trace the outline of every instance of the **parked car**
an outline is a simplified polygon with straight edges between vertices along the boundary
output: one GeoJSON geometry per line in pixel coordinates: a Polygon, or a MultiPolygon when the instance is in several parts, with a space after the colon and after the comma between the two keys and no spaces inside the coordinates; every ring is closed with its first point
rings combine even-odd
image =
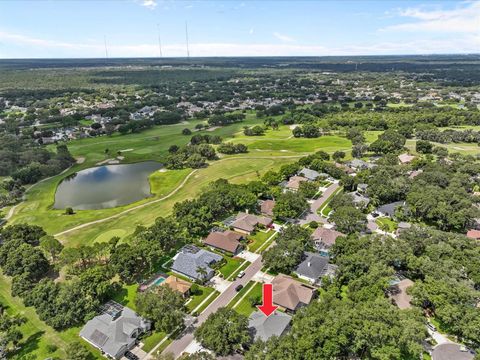
{"type": "Polygon", "coordinates": [[[243,270],[239,272],[237,276],[238,278],[242,278],[245,274],[245,273],[243,270]]]}
{"type": "Polygon", "coordinates": [[[131,360],[139,360],[139,357],[131,352],[129,351],[127,351],[124,356],[128,359],[131,360]]]}
{"type": "Polygon", "coordinates": [[[240,284],[235,287],[235,291],[239,292],[243,287],[243,286],[244,285],[240,284]]]}

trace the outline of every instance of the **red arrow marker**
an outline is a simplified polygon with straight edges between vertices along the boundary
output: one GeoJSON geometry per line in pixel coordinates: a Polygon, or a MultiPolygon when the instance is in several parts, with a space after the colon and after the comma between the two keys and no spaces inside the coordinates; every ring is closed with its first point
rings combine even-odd
{"type": "Polygon", "coordinates": [[[279,307],[274,305],[273,304],[273,291],[272,284],[263,284],[262,292],[263,294],[263,303],[261,306],[257,306],[259,310],[263,312],[265,316],[269,316],[279,307]]]}

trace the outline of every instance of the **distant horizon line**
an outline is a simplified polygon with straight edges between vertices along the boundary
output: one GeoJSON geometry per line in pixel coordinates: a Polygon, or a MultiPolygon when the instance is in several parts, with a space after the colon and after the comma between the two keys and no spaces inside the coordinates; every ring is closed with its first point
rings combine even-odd
{"type": "Polygon", "coordinates": [[[46,57],[10,58],[4,58],[0,57],[0,61],[11,60],[101,60],[106,61],[128,59],[154,59],[158,60],[167,59],[182,59],[187,60],[217,58],[327,58],[370,57],[408,57],[417,56],[421,57],[434,56],[480,56],[480,52],[474,52],[470,53],[422,53],[414,54],[410,53],[402,54],[374,54],[352,55],[231,55],[227,56],[223,55],[199,56],[161,56],[163,57],[155,56],[146,56],[138,57],[134,56],[128,57],[107,57],[109,58],[101,57],[46,57]]]}

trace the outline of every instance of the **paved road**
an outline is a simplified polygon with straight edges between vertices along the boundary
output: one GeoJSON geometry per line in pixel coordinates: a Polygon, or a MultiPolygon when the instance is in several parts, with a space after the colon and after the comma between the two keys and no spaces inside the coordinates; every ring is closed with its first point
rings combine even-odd
{"type": "MultiPolygon", "coordinates": [[[[261,257],[256,260],[245,270],[245,274],[241,279],[237,279],[220,295],[209,305],[203,313],[198,316],[195,326],[196,327],[200,326],[207,319],[209,315],[217,311],[219,308],[224,307],[232,300],[237,293],[234,288],[240,284],[245,286],[262,267],[263,265],[261,257]]],[[[194,339],[193,330],[192,330],[181,335],[181,337],[172,342],[164,351],[163,353],[172,353],[176,359],[180,356],[194,339]]]]}
{"type": "Polygon", "coordinates": [[[315,221],[319,222],[326,223],[326,219],[317,214],[317,210],[322,207],[325,202],[327,201],[331,194],[333,194],[339,187],[339,183],[333,183],[325,190],[321,197],[315,200],[310,206],[310,210],[303,215],[298,221],[297,223],[301,225],[310,223],[311,221],[315,221]]]}

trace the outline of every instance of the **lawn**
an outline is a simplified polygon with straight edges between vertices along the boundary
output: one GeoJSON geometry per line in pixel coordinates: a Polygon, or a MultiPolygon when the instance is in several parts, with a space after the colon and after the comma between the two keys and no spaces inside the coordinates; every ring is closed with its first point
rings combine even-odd
{"type": "Polygon", "coordinates": [[[233,308],[239,313],[248,317],[256,310],[256,306],[252,306],[249,299],[252,297],[261,297],[262,295],[262,284],[260,283],[255,283],[255,284],[247,294],[244,299],[242,299],[238,305],[233,308]]]}
{"type": "Polygon", "coordinates": [[[324,203],[322,207],[317,210],[317,213],[324,217],[327,217],[329,213],[330,213],[332,209],[330,208],[329,204],[333,198],[343,190],[342,186],[341,188],[340,186],[337,190],[332,193],[324,203]]]}
{"type": "Polygon", "coordinates": [[[130,308],[134,310],[136,310],[135,300],[136,298],[138,288],[138,284],[134,284],[130,285],[126,285],[121,288],[113,297],[113,300],[119,303],[120,304],[130,308]]]}
{"type": "Polygon", "coordinates": [[[197,309],[196,313],[200,314],[201,313],[220,295],[220,292],[216,290],[214,290],[213,295],[212,295],[207,299],[209,300],[205,302],[197,309]]]}
{"type": "Polygon", "coordinates": [[[164,339],[167,334],[164,332],[153,332],[152,334],[140,340],[144,344],[142,349],[143,350],[148,353],[149,352],[161,341],[164,339]]]}
{"type": "Polygon", "coordinates": [[[238,268],[230,275],[229,280],[234,280],[237,276],[239,272],[246,269],[251,263],[248,261],[244,260],[244,261],[240,267],[238,268]]]}
{"type": "Polygon", "coordinates": [[[203,286],[199,286],[199,293],[197,294],[192,296],[190,301],[186,304],[188,311],[192,311],[200,304],[212,293],[215,291],[213,288],[203,286]]]}
{"type": "Polygon", "coordinates": [[[255,283],[254,281],[249,281],[235,296],[229,303],[227,306],[227,307],[232,308],[250,288],[252,288],[255,283]]]}
{"type": "Polygon", "coordinates": [[[383,232],[382,225],[388,227],[388,232],[395,232],[397,228],[397,223],[391,219],[387,217],[376,218],[376,223],[383,232]]]}
{"type": "Polygon", "coordinates": [[[248,239],[249,240],[248,249],[251,252],[257,252],[258,249],[262,247],[265,243],[274,233],[273,231],[264,232],[262,231],[258,231],[254,234],[249,236],[248,239]]]}
{"type": "Polygon", "coordinates": [[[240,258],[234,257],[224,256],[225,261],[226,259],[226,264],[222,266],[219,270],[219,271],[223,276],[224,279],[228,278],[231,274],[235,272],[243,262],[244,260],[240,258]]]}

